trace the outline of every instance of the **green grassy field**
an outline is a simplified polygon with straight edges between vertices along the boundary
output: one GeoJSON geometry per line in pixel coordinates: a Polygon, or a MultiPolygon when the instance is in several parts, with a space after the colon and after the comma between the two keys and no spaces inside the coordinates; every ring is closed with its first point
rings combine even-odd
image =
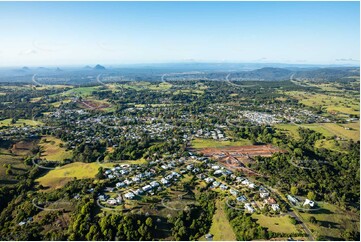
{"type": "Polygon", "coordinates": [[[360,140],[359,129],[359,121],[358,123],[346,124],[325,123],[303,124],[296,125],[294,124],[276,124],[275,127],[283,130],[287,133],[292,137],[296,139],[300,138],[297,130],[299,126],[300,127],[307,128],[318,132],[322,134],[326,137],[331,137],[335,135],[341,137],[348,139],[352,139],[355,141],[360,140]],[[354,129],[352,130],[347,130],[343,127],[348,127],[354,129]]]}
{"type": "Polygon", "coordinates": [[[347,150],[342,145],[348,141],[337,141],[339,145],[336,145],[336,141],[334,140],[330,140],[322,139],[324,140],[320,140],[316,141],[315,146],[317,148],[323,148],[335,151],[342,152],[347,152],[347,150]]]}
{"type": "Polygon", "coordinates": [[[38,144],[36,140],[31,141],[21,141],[17,143],[9,149],[5,148],[0,148],[0,185],[8,185],[17,183],[16,176],[23,174],[28,171],[32,167],[25,165],[23,158],[31,154],[31,150],[38,144]],[[11,170],[12,174],[6,174],[7,166],[11,164],[11,170]]]}
{"type": "Polygon", "coordinates": [[[245,139],[237,141],[221,141],[210,139],[201,139],[195,138],[197,139],[192,140],[191,144],[192,148],[198,149],[205,148],[219,148],[229,146],[236,146],[251,145],[251,141],[245,139]]]}
{"type": "Polygon", "coordinates": [[[236,237],[230,224],[227,218],[227,216],[225,212],[223,207],[224,203],[220,200],[217,200],[216,205],[216,210],[214,216],[213,215],[212,225],[210,229],[209,233],[213,234],[213,240],[218,241],[236,241],[236,237]]]}
{"type": "MultiPolygon", "coordinates": [[[[101,86],[94,86],[90,87],[79,87],[73,88],[67,91],[61,93],[62,96],[76,95],[85,96],[91,96],[91,95],[93,91],[99,91],[99,87],[101,86]]],[[[53,95],[57,95],[59,94],[55,94],[53,95]]]]}
{"type": "Polygon", "coordinates": [[[39,145],[41,148],[42,153],[40,158],[45,159],[49,161],[64,161],[65,159],[69,159],[73,156],[71,151],[66,151],[66,149],[59,146],[62,142],[63,143],[60,139],[50,136],[45,136],[43,137],[42,137],[39,143],[39,145]]]}
{"type": "Polygon", "coordinates": [[[317,106],[321,106],[331,113],[334,112],[339,112],[349,114],[360,114],[360,108],[359,101],[355,98],[349,98],[338,96],[332,95],[328,95],[317,93],[309,93],[297,91],[290,91],[285,94],[297,99],[303,104],[307,106],[311,106],[313,107],[317,106]]]}
{"type": "Polygon", "coordinates": [[[88,163],[77,162],[68,164],[50,171],[44,176],[37,179],[36,182],[37,182],[45,187],[50,187],[48,188],[55,189],[60,188],[73,179],[94,178],[98,171],[100,164],[96,163],[88,163]]]}
{"type": "Polygon", "coordinates": [[[360,218],[358,214],[353,213],[340,210],[337,206],[326,203],[323,203],[319,206],[323,209],[312,213],[300,213],[300,214],[309,228],[317,235],[326,237],[327,239],[334,240],[342,240],[340,235],[344,230],[348,229],[354,231],[359,231],[360,223],[360,218]],[[314,224],[310,223],[308,219],[313,215],[319,223],[314,224]]]}
{"type": "Polygon", "coordinates": [[[0,185],[9,185],[17,183],[15,176],[18,175],[22,174],[28,170],[28,167],[24,164],[23,157],[23,156],[12,154],[7,150],[1,148],[0,151],[0,185]],[[13,174],[6,174],[7,167],[5,166],[10,165],[12,166],[11,170],[13,174]]]}
{"type": "Polygon", "coordinates": [[[5,119],[0,121],[0,127],[5,126],[11,126],[18,127],[26,125],[29,126],[38,126],[43,125],[43,123],[39,121],[28,119],[21,119],[17,120],[15,124],[11,124],[11,120],[13,119],[5,119]]]}
{"type": "Polygon", "coordinates": [[[296,233],[298,232],[297,227],[290,222],[289,216],[270,217],[262,214],[252,214],[252,218],[257,219],[257,223],[261,225],[263,227],[268,228],[269,231],[280,233],[296,233]]]}

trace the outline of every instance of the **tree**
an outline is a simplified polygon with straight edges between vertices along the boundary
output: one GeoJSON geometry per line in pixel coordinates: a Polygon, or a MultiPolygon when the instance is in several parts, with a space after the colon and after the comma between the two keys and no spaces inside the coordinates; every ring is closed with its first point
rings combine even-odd
{"type": "Polygon", "coordinates": [[[297,220],[293,217],[290,216],[289,219],[290,217],[290,222],[294,225],[298,224],[297,223],[297,220]]]}
{"type": "Polygon", "coordinates": [[[309,222],[313,224],[317,223],[317,221],[315,217],[313,216],[312,215],[309,219],[309,222]]]}
{"type": "Polygon", "coordinates": [[[310,191],[309,191],[307,195],[307,198],[310,200],[315,200],[316,198],[316,196],[314,192],[310,191]]]}
{"type": "Polygon", "coordinates": [[[298,193],[298,188],[293,186],[292,185],[290,191],[292,195],[297,195],[298,193]]]}
{"type": "Polygon", "coordinates": [[[152,228],[153,226],[153,221],[151,217],[148,217],[145,222],[148,227],[152,228]]]}

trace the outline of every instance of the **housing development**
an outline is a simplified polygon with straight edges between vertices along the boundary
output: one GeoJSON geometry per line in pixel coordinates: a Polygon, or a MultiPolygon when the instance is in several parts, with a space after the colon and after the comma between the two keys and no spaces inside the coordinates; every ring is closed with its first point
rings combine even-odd
{"type": "Polygon", "coordinates": [[[168,1],[76,1],[22,2],[0,1],[0,241],[360,241],[360,3],[356,1],[276,1],[168,1]]]}

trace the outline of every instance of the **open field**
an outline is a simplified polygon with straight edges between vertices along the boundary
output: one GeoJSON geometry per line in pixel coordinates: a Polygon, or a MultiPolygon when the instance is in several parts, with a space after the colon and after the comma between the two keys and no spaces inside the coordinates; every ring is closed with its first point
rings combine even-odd
{"type": "Polygon", "coordinates": [[[25,173],[30,167],[25,164],[23,158],[32,153],[31,151],[37,144],[37,140],[30,140],[28,141],[21,141],[13,145],[10,149],[4,148],[5,147],[0,148],[0,184],[3,185],[10,184],[14,184],[18,181],[14,178],[18,175],[25,173]],[[9,164],[11,167],[11,174],[6,174],[7,167],[9,164]]]}
{"type": "Polygon", "coordinates": [[[330,140],[322,139],[324,140],[320,140],[316,141],[315,146],[317,148],[323,148],[339,152],[347,152],[347,148],[346,150],[343,146],[347,141],[340,141],[330,140]],[[338,142],[338,146],[337,144],[338,142]]]}
{"type": "Polygon", "coordinates": [[[0,186],[7,185],[18,183],[14,176],[19,175],[25,173],[28,169],[28,167],[24,164],[23,157],[24,156],[11,154],[7,149],[0,148],[0,186]],[[8,174],[6,173],[7,167],[9,164],[11,167],[12,174],[8,174]]]}
{"type": "Polygon", "coordinates": [[[49,161],[64,161],[65,159],[69,159],[73,156],[71,151],[66,151],[65,148],[60,147],[60,144],[63,142],[59,139],[51,136],[46,136],[42,137],[39,143],[39,145],[41,148],[42,153],[40,158],[45,159],[49,161]]]}
{"type": "Polygon", "coordinates": [[[39,121],[28,119],[18,119],[15,124],[12,124],[11,121],[13,119],[5,119],[0,121],[0,127],[5,126],[18,127],[26,125],[29,126],[38,126],[43,125],[43,123],[39,121]]]}
{"type": "Polygon", "coordinates": [[[283,130],[287,133],[292,137],[296,139],[300,139],[297,129],[299,128],[297,127],[307,128],[313,130],[322,134],[326,137],[338,136],[344,138],[348,139],[352,139],[355,141],[360,140],[359,129],[359,122],[355,123],[344,124],[326,123],[303,124],[295,125],[297,124],[276,124],[275,127],[283,130]],[[353,128],[347,131],[344,127],[353,128]]]}
{"type": "Polygon", "coordinates": [[[257,219],[257,223],[263,227],[268,228],[268,230],[273,232],[280,233],[297,233],[298,231],[296,226],[292,224],[289,218],[289,216],[283,216],[271,217],[261,214],[252,214],[252,218],[257,219]]]}
{"type": "Polygon", "coordinates": [[[216,205],[216,210],[214,216],[213,215],[212,225],[209,231],[209,233],[213,234],[214,235],[213,240],[220,241],[236,241],[236,237],[230,224],[226,214],[223,207],[224,206],[224,202],[220,200],[217,200],[216,205]]]}
{"type": "Polygon", "coordinates": [[[321,106],[326,109],[330,113],[340,113],[353,114],[360,115],[360,109],[359,100],[352,98],[354,99],[338,96],[332,95],[328,95],[316,93],[309,93],[297,91],[286,92],[286,94],[294,98],[299,100],[304,105],[313,107],[317,106],[321,106]]]}
{"type": "Polygon", "coordinates": [[[224,147],[235,146],[250,145],[251,143],[251,141],[245,139],[237,141],[222,141],[211,139],[201,139],[197,138],[191,141],[191,147],[195,149],[210,148],[219,148],[224,147]]]}
{"type": "Polygon", "coordinates": [[[300,213],[308,227],[316,234],[325,238],[325,240],[342,240],[340,234],[347,229],[351,231],[355,231],[360,232],[359,228],[360,224],[360,219],[359,215],[354,213],[350,212],[343,211],[336,206],[327,203],[323,203],[318,205],[323,209],[310,213],[300,213]],[[313,224],[309,222],[309,218],[312,216],[316,217],[317,223],[313,224]]]}
{"type": "MultiPolygon", "coordinates": [[[[99,87],[101,86],[94,86],[90,87],[81,87],[73,88],[67,91],[61,93],[62,96],[76,95],[85,96],[91,96],[92,92],[95,91],[99,91],[99,87]]],[[[54,94],[57,95],[59,94],[54,94]]]]}
{"type": "Polygon", "coordinates": [[[70,99],[64,99],[64,100],[51,103],[49,104],[56,108],[60,107],[62,104],[69,103],[73,100],[70,99]]]}
{"type": "Polygon", "coordinates": [[[77,162],[69,164],[59,167],[58,167],[53,170],[49,171],[46,175],[37,179],[36,182],[38,182],[45,187],[48,187],[52,189],[56,189],[62,187],[68,182],[75,178],[77,179],[90,178],[94,178],[98,171],[100,164],[96,163],[88,163],[77,162]]]}

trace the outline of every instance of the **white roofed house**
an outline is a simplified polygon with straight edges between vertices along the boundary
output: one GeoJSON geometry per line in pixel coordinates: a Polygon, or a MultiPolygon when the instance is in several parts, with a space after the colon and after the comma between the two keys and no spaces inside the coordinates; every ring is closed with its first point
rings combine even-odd
{"type": "Polygon", "coordinates": [[[116,184],[117,189],[118,188],[124,187],[127,185],[123,182],[119,182],[117,183],[116,184]]]}
{"type": "Polygon", "coordinates": [[[164,178],[162,178],[161,181],[162,184],[166,185],[170,183],[169,180],[168,180],[164,178]]]}
{"type": "Polygon", "coordinates": [[[125,198],[130,200],[134,199],[135,195],[134,193],[130,192],[129,192],[125,194],[124,195],[125,198]]]}
{"type": "Polygon", "coordinates": [[[307,199],[306,199],[303,205],[304,206],[309,205],[310,207],[314,207],[315,203],[314,201],[307,199]]]}
{"type": "Polygon", "coordinates": [[[247,211],[251,213],[255,212],[254,211],[254,210],[250,203],[246,203],[244,206],[247,211]]]}
{"type": "Polygon", "coordinates": [[[143,191],[147,192],[151,190],[152,190],[152,186],[148,185],[144,186],[142,188],[143,191]]]}
{"type": "Polygon", "coordinates": [[[159,182],[153,181],[149,184],[154,188],[155,188],[159,186],[161,184],[157,183],[159,182]]]}
{"type": "Polygon", "coordinates": [[[277,204],[272,204],[271,207],[274,211],[279,211],[280,209],[279,205],[277,204]]]}
{"type": "Polygon", "coordinates": [[[260,195],[261,198],[267,198],[269,195],[269,193],[267,192],[261,192],[260,195]]]}
{"type": "Polygon", "coordinates": [[[208,183],[210,183],[214,181],[214,178],[210,177],[206,177],[208,178],[205,178],[205,182],[208,183]]]}
{"type": "Polygon", "coordinates": [[[220,187],[222,190],[227,190],[228,188],[228,186],[224,184],[221,184],[220,187]]]}
{"type": "Polygon", "coordinates": [[[238,191],[234,189],[230,189],[230,194],[232,194],[234,196],[238,196],[239,192],[238,191]]]}
{"type": "Polygon", "coordinates": [[[110,205],[116,205],[117,204],[117,200],[113,198],[111,198],[107,200],[107,203],[110,205]]]}

